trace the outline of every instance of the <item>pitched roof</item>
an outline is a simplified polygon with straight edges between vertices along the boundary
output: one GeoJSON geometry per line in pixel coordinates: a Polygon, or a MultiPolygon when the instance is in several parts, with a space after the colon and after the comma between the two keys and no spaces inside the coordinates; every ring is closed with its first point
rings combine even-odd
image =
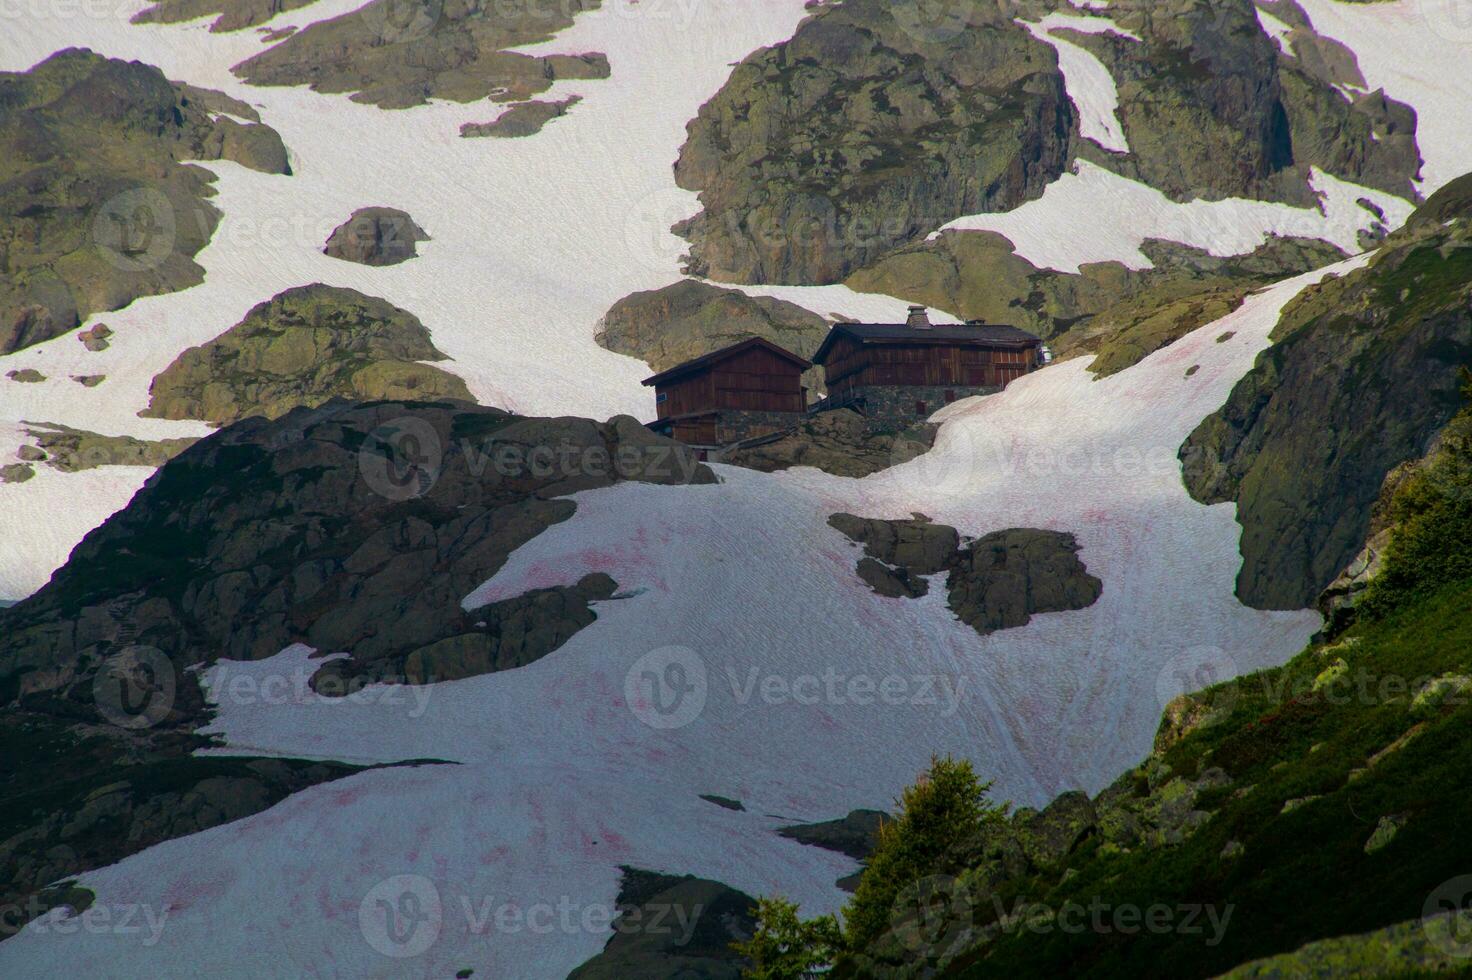
{"type": "Polygon", "coordinates": [[[747,339],[682,363],[645,379],[641,384],[648,386],[668,383],[688,374],[702,370],[754,347],[762,347],[796,365],[802,370],[806,370],[812,366],[810,362],[787,350],[761,337],[752,337],[747,339]]]}
{"type": "Polygon", "coordinates": [[[838,323],[832,328],[813,358],[814,363],[823,363],[833,343],[843,334],[862,344],[951,344],[1016,348],[1031,346],[1042,342],[1039,338],[1012,325],[975,323],[934,325],[927,327],[913,327],[906,324],[882,324],[838,323]]]}

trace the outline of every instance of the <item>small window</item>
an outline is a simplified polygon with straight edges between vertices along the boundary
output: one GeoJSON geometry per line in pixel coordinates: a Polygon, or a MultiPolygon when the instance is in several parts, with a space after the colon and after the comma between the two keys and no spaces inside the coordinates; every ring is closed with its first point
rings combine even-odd
{"type": "Polygon", "coordinates": [[[668,392],[659,392],[656,396],[656,403],[658,404],[665,403],[668,399],[668,392]]]}
{"type": "Polygon", "coordinates": [[[916,407],[916,411],[917,415],[927,415],[927,406],[925,401],[918,401],[915,403],[916,407]]]}

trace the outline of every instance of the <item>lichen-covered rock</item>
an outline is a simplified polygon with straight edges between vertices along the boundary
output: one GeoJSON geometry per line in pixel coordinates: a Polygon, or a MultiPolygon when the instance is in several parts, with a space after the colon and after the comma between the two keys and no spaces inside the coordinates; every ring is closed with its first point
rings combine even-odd
{"type": "Polygon", "coordinates": [[[306,27],[231,69],[242,79],[256,85],[309,85],[313,90],[332,93],[351,92],[353,100],[389,109],[422,105],[434,98],[468,103],[489,97],[502,102],[524,101],[562,79],[596,79],[609,77],[609,61],[602,53],[531,55],[511,49],[546,41],[567,28],[578,14],[599,8],[601,0],[563,0],[557,4],[440,2],[410,5],[397,0],[373,0],[355,10],[306,27]]]}
{"type": "Polygon", "coordinates": [[[898,431],[892,423],[868,419],[849,409],[825,410],[803,418],[786,431],[768,440],[721,452],[712,460],[766,472],[773,472],[800,466],[810,466],[836,476],[861,478],[909,461],[928,452],[933,445],[939,427],[931,423],[919,423],[898,431]]]}
{"type": "Polygon", "coordinates": [[[1008,210],[1040,193],[1071,162],[1075,117],[1053,50],[1013,21],[1013,11],[982,4],[966,5],[976,15],[970,28],[941,39],[907,29],[887,1],[853,0],[819,9],[788,41],[754,53],[736,68],[721,91],[701,108],[675,168],[679,186],[699,192],[704,211],[676,228],[692,242],[690,272],[729,282],[821,284],[843,281],[854,270],[966,213],[1008,210]]]}
{"type": "Polygon", "coordinates": [[[1243,964],[1222,975],[1218,980],[1274,980],[1290,977],[1390,977],[1448,975],[1460,974],[1466,967],[1466,937],[1472,930],[1472,911],[1455,910],[1408,921],[1363,934],[1316,941],[1289,952],[1243,964]]]}
{"type": "Polygon", "coordinates": [[[1015,824],[1023,852],[1032,864],[1043,870],[1061,871],[1066,860],[1097,827],[1097,817],[1093,803],[1084,792],[1070,791],[1059,795],[1041,811],[1015,824]]]}
{"type": "Polygon", "coordinates": [[[156,0],[153,4],[132,16],[131,23],[176,23],[218,15],[209,27],[212,32],[236,31],[262,23],[280,13],[309,5],[316,0],[156,0]]]}
{"type": "Polygon", "coordinates": [[[281,137],[263,124],[213,116],[197,99],[200,90],[169,82],[158,69],[141,63],[103,58],[83,49],[61,51],[25,73],[0,73],[0,265],[0,354],[13,351],[66,333],[96,311],[119,309],[136,299],[201,283],[204,271],[192,259],[214,232],[220,213],[206,200],[213,194],[211,173],[180,161],[230,159],[266,173],[290,173],[281,137]]]}
{"type": "Polygon", "coordinates": [[[1263,353],[1220,410],[1203,421],[1180,448],[1184,480],[1192,496],[1205,503],[1237,502],[1243,564],[1236,586],[1240,599],[1257,608],[1285,609],[1309,607],[1364,548],[1388,474],[1402,463],[1422,457],[1461,405],[1459,371],[1472,357],[1472,272],[1472,204],[1465,179],[1441,190],[1380,248],[1367,266],[1308,288],[1286,306],[1273,333],[1274,345],[1263,353]],[[1447,213],[1465,216],[1461,221],[1443,224],[1447,213]]]}
{"type": "Polygon", "coordinates": [[[387,266],[401,263],[417,256],[417,243],[430,240],[428,235],[405,211],[384,207],[369,207],[356,210],[349,219],[332,232],[323,250],[328,256],[369,266],[387,266]]]}
{"type": "Polygon", "coordinates": [[[39,383],[46,380],[46,376],[40,372],[32,368],[18,369],[7,372],[7,378],[18,383],[39,383]]]}
{"type": "Polygon", "coordinates": [[[332,398],[474,401],[462,379],[420,361],[445,359],[430,341],[429,333],[414,315],[384,300],[344,288],[315,284],[291,289],[253,308],[239,324],[209,343],[185,351],[153,381],[145,416],[178,419],[200,419],[222,425],[255,415],[276,418],[296,407],[321,405],[332,398]]]}
{"type": "Polygon", "coordinates": [[[1140,248],[1151,260],[1153,267],[1136,271],[1119,262],[1085,263],[1076,274],[1040,268],[1015,253],[1011,242],[998,233],[979,231],[945,231],[934,238],[899,249],[849,277],[845,284],[860,291],[884,293],[971,319],[1013,324],[1046,339],[1057,360],[1092,353],[1097,355],[1089,370],[1100,376],[1116,373],[1200,326],[1232,311],[1252,288],[1319,268],[1345,257],[1335,246],[1317,240],[1273,237],[1249,253],[1228,257],[1213,256],[1205,251],[1157,239],[1146,240],[1140,248]]]}
{"type": "MultiPolygon", "coordinates": [[[[751,296],[739,290],[720,287],[687,278],[664,288],[632,294],[616,302],[602,318],[594,340],[605,348],[646,361],[656,373],[752,337],[760,337],[804,358],[811,358],[826,337],[830,324],[822,317],[792,303],[769,297],[751,296]]],[[[804,383],[813,393],[823,389],[823,373],[816,368],[804,374],[804,383]]]]}
{"type": "MultiPolygon", "coordinates": [[[[23,700],[90,692],[98,660],[129,645],[147,645],[175,664],[180,677],[195,663],[271,656],[297,641],[325,651],[351,651],[351,659],[333,661],[335,674],[351,677],[406,677],[413,654],[422,671],[514,666],[591,620],[587,602],[610,595],[612,582],[597,576],[562,594],[538,594],[470,612],[460,602],[498,570],[511,552],[577,510],[568,494],[631,480],[671,485],[714,481],[714,475],[682,446],[654,435],[629,416],[601,423],[578,419],[522,419],[469,404],[381,402],[359,405],[338,401],[313,409],[300,408],[277,420],[251,418],[204,439],[164,465],[123,510],[86,537],[44,589],[0,614],[0,691],[23,700]],[[474,634],[488,638],[478,650],[439,643],[474,634]]],[[[185,713],[203,699],[193,684],[180,684],[174,711],[185,713]]]]}
{"type": "Polygon", "coordinates": [[[1038,529],[1011,529],[984,535],[964,550],[950,572],[947,585],[949,605],[961,620],[983,634],[1026,624],[1034,614],[1082,609],[1092,605],[1102,593],[1102,581],[1089,573],[1076,554],[1080,549],[1072,534],[1038,529]]]}
{"type": "Polygon", "coordinates": [[[76,472],[103,466],[141,466],[153,468],[161,466],[196,442],[192,437],[157,440],[143,440],[128,436],[110,436],[53,423],[27,423],[26,433],[37,442],[37,447],[22,447],[22,451],[31,450],[53,467],[64,472],[76,472]]]}
{"type": "Polygon", "coordinates": [[[485,123],[464,123],[460,129],[460,136],[467,138],[522,138],[534,135],[539,132],[550,122],[565,115],[575,105],[581,101],[581,97],[575,95],[559,101],[533,100],[512,105],[493,121],[485,123]]]}
{"type": "Polygon", "coordinates": [[[827,523],[854,541],[863,545],[865,554],[869,557],[893,566],[901,566],[914,575],[931,575],[948,569],[959,551],[959,535],[955,528],[934,523],[923,517],[906,520],[890,520],[863,518],[844,513],[831,515],[827,523]]]}
{"type": "Polygon", "coordinates": [[[19,483],[27,481],[35,477],[35,471],[33,466],[25,462],[0,465],[0,483],[19,483]]]}
{"type": "Polygon", "coordinates": [[[631,978],[687,978],[691,980],[739,980],[747,963],[730,948],[733,942],[749,940],[756,928],[754,899],[719,882],[687,876],[680,877],[625,867],[618,901],[619,917],[613,925],[614,933],[600,953],[570,973],[569,980],[627,980],[631,978]]]}

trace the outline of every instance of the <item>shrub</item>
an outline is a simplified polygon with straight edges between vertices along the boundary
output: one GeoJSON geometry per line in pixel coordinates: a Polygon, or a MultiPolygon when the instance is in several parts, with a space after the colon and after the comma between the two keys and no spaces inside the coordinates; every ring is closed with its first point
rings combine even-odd
{"type": "Polygon", "coordinates": [[[969,761],[947,758],[934,758],[929,771],[901,795],[896,819],[881,824],[877,846],[863,874],[855,894],[843,915],[849,948],[862,947],[885,930],[900,892],[929,876],[946,872],[946,853],[974,836],[987,821],[1002,819],[1007,807],[992,804],[988,797],[991,783],[980,782],[969,761]]]}
{"type": "Polygon", "coordinates": [[[835,918],[830,915],[804,921],[799,918],[799,906],[779,897],[759,898],[757,910],[757,929],[751,941],[732,944],[735,951],[751,960],[752,964],[742,975],[753,980],[809,980],[824,974],[843,945],[841,930],[835,918]]]}

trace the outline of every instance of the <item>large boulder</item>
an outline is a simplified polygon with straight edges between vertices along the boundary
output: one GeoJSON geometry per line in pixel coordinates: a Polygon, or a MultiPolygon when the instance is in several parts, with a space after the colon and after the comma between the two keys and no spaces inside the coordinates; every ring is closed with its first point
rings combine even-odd
{"type": "Polygon", "coordinates": [[[404,211],[386,207],[369,207],[356,210],[348,220],[332,232],[323,250],[329,256],[369,266],[385,266],[398,264],[417,256],[417,243],[430,240],[428,234],[404,211]]]}

